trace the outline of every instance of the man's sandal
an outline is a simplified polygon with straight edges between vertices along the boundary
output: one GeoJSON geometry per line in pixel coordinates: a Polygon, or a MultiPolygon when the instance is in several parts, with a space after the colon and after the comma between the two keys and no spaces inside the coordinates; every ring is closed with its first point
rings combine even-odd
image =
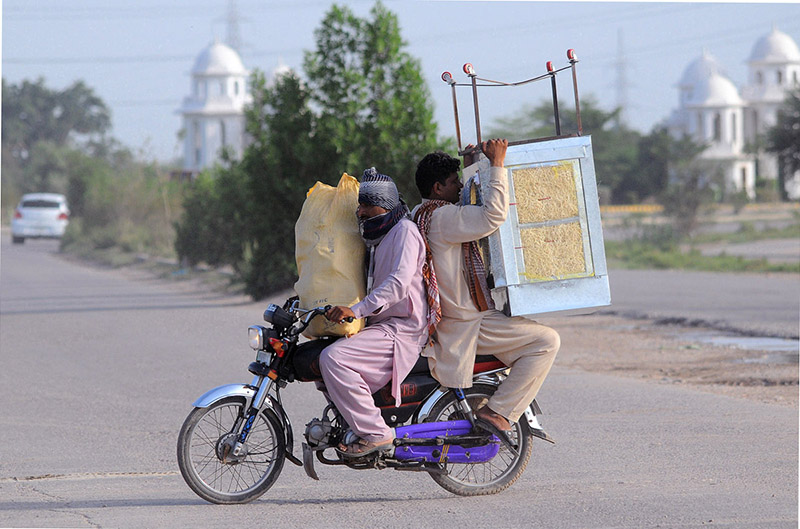
{"type": "Polygon", "coordinates": [[[475,419],[487,430],[495,435],[516,455],[518,448],[517,444],[512,437],[511,423],[506,418],[490,409],[488,406],[483,406],[474,412],[475,419]]]}
{"type": "Polygon", "coordinates": [[[490,409],[488,406],[484,406],[475,411],[475,418],[493,426],[498,430],[510,434],[511,432],[511,427],[510,423],[506,418],[490,409]]]}
{"type": "Polygon", "coordinates": [[[391,439],[383,441],[373,442],[360,438],[358,440],[345,446],[341,445],[335,449],[345,457],[362,457],[376,452],[390,450],[394,445],[394,439],[391,439]]]}

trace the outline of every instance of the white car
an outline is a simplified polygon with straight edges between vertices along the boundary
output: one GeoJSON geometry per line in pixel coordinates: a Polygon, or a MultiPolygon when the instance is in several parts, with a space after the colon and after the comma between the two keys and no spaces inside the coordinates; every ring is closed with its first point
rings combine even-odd
{"type": "Polygon", "coordinates": [[[12,238],[13,243],[20,244],[27,238],[62,238],[70,217],[65,195],[50,193],[33,193],[24,195],[15,211],[11,226],[12,238]]]}

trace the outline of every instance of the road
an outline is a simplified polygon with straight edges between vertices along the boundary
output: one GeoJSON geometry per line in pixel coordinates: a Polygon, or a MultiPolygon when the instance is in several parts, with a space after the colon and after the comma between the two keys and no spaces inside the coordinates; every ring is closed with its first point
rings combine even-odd
{"type": "Polygon", "coordinates": [[[601,311],[654,319],[668,319],[689,324],[698,323],[717,329],[735,331],[757,336],[767,336],[798,339],[800,323],[800,274],[767,274],[744,273],[717,274],[709,272],[634,270],[616,270],[609,273],[612,296],[612,306],[601,311]]]}
{"type": "MultiPolygon", "coordinates": [[[[119,272],[85,268],[53,255],[57,243],[39,240],[12,247],[4,237],[0,251],[0,403],[0,527],[226,527],[268,523],[271,527],[402,527],[463,526],[467,527],[620,528],[666,527],[795,528],[798,520],[798,418],[796,409],[704,393],[690,389],[555,367],[540,395],[545,426],[558,444],[535,443],[533,461],[519,482],[500,495],[465,499],[450,495],[424,474],[318,468],[321,480],[316,483],[288,461],[277,484],[260,500],[245,506],[212,506],[197,498],[181,480],[175,460],[176,434],[195,397],[216,384],[250,380],[245,368],[252,355],[246,344],[246,326],[259,321],[264,304],[189,290],[153,280],[127,278],[119,272]]],[[[321,399],[309,385],[294,385],[286,389],[284,399],[298,435],[304,424],[321,410],[321,399]]]]}

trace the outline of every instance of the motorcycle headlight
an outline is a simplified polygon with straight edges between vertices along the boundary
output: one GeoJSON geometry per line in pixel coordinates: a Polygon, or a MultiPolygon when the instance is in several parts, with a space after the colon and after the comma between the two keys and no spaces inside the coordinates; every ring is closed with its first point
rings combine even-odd
{"type": "Polygon", "coordinates": [[[252,349],[259,351],[265,348],[266,339],[265,337],[267,333],[265,328],[260,326],[250,326],[248,329],[249,344],[252,349]]]}

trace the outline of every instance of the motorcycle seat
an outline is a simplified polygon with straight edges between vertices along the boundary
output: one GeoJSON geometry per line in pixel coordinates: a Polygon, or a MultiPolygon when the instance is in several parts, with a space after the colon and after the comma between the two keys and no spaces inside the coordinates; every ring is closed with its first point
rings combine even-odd
{"type": "MultiPolygon", "coordinates": [[[[322,379],[319,364],[319,357],[323,349],[338,339],[338,337],[324,337],[300,344],[294,356],[294,368],[297,380],[304,381],[317,381],[322,379]]],[[[493,355],[478,355],[475,360],[474,373],[484,372],[507,367],[493,355]]],[[[430,375],[427,357],[420,356],[408,375],[430,375]]]]}

